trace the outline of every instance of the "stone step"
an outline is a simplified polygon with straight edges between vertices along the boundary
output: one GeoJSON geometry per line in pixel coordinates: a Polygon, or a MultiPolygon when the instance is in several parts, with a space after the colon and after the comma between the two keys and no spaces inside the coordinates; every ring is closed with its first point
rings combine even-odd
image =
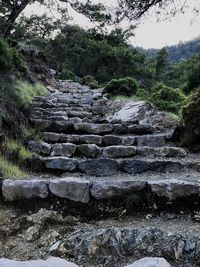
{"type": "Polygon", "coordinates": [[[37,158],[37,157],[27,159],[26,162],[27,164],[32,170],[42,172],[40,171],[51,173],[62,173],[66,172],[73,173],[82,173],[91,176],[104,177],[116,175],[120,173],[130,174],[133,175],[145,173],[151,174],[152,173],[156,174],[157,173],[181,173],[187,170],[193,170],[200,173],[200,162],[186,159],[187,160],[167,159],[154,158],[150,159],[139,158],[131,159],[111,159],[107,158],[89,159],[72,158],[60,156],[48,157],[49,156],[37,158]]]}
{"type": "Polygon", "coordinates": [[[128,123],[124,124],[96,123],[83,122],[81,123],[70,123],[67,121],[56,121],[37,119],[36,119],[31,120],[31,121],[35,128],[38,128],[43,131],[48,131],[57,133],[61,133],[74,134],[72,133],[81,134],[105,135],[113,133],[118,134],[127,134],[144,135],[153,134],[154,130],[152,126],[148,125],[134,124],[133,125],[128,123]]]}
{"type": "MultiPolygon", "coordinates": [[[[97,158],[101,157],[108,158],[131,158],[136,156],[149,157],[186,157],[187,153],[183,148],[174,147],[166,146],[155,148],[156,147],[129,146],[125,146],[121,145],[115,146],[100,147],[95,144],[85,144],[77,145],[73,143],[65,143],[49,144],[44,142],[30,141],[28,145],[28,149],[34,153],[42,155],[56,156],[73,157],[73,156],[89,158],[97,158]]],[[[88,140],[88,137],[82,136],[81,140],[88,140]]],[[[97,140],[97,136],[89,136],[91,137],[97,140]]]]}
{"type": "MultiPolygon", "coordinates": [[[[194,205],[194,208],[200,204],[200,183],[197,182],[173,179],[157,180],[141,180],[132,178],[127,180],[126,179],[106,180],[91,180],[83,178],[69,177],[65,178],[43,179],[12,180],[8,179],[4,180],[2,184],[2,195],[4,200],[10,202],[26,199],[28,200],[39,199],[48,199],[50,197],[55,197],[81,203],[89,204],[94,202],[99,203],[106,201],[112,201],[120,208],[122,203],[118,200],[127,199],[131,196],[134,202],[134,196],[140,196],[140,205],[147,208],[154,207],[154,209],[161,208],[166,205],[170,206],[175,206],[180,205],[181,201],[187,206],[194,205]],[[118,199],[117,203],[114,202],[118,199]]],[[[182,205],[182,209],[187,208],[182,205]]]]}
{"type": "Polygon", "coordinates": [[[166,146],[170,141],[171,135],[169,134],[161,134],[143,135],[139,136],[135,135],[116,135],[112,134],[103,136],[97,135],[74,135],[62,134],[50,132],[43,132],[42,134],[41,132],[41,137],[44,141],[45,142],[53,144],[54,143],[63,143],[86,144],[95,144],[99,146],[103,146],[122,145],[126,146],[135,145],[141,146],[158,147],[166,146]]]}

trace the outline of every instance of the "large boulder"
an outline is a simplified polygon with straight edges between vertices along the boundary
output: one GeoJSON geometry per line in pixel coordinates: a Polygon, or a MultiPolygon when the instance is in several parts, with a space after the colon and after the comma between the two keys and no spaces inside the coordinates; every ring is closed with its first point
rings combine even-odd
{"type": "Polygon", "coordinates": [[[73,178],[67,178],[50,180],[49,185],[49,189],[52,194],[58,197],[63,198],[64,198],[78,202],[87,203],[89,202],[90,194],[89,195],[89,190],[90,182],[86,180],[82,179],[75,178],[71,177],[73,178]]]}
{"type": "Polygon", "coordinates": [[[171,267],[171,265],[163,258],[154,258],[146,257],[148,258],[144,258],[137,261],[130,265],[126,266],[127,267],[171,267]]]}
{"type": "Polygon", "coordinates": [[[78,267],[77,265],[66,260],[58,258],[52,257],[48,258],[50,259],[44,260],[26,261],[18,261],[6,259],[0,259],[0,266],[3,267],[78,267]]]}
{"type": "Polygon", "coordinates": [[[44,199],[47,198],[48,194],[48,182],[44,180],[10,180],[8,179],[3,181],[2,189],[2,193],[3,197],[6,201],[12,201],[24,199],[40,198],[44,199]]]}
{"type": "Polygon", "coordinates": [[[118,163],[117,161],[110,159],[107,158],[103,159],[99,159],[87,160],[80,162],[79,163],[78,167],[80,171],[88,175],[95,176],[110,176],[115,175],[118,171],[119,168],[118,163]]]}

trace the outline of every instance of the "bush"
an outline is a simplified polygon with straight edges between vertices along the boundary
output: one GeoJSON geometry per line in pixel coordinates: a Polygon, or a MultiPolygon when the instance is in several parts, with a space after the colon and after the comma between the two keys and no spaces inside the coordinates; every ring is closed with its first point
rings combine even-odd
{"type": "Polygon", "coordinates": [[[150,101],[157,107],[161,110],[162,110],[178,114],[179,113],[184,102],[186,98],[185,96],[179,88],[175,89],[164,85],[158,89],[158,87],[152,89],[153,92],[150,97],[150,101]]]}
{"type": "Polygon", "coordinates": [[[66,68],[64,68],[61,72],[59,76],[59,79],[64,80],[75,80],[75,74],[70,70],[66,68]]]}
{"type": "Polygon", "coordinates": [[[193,92],[188,98],[187,102],[183,108],[182,111],[182,118],[186,127],[190,128],[196,135],[200,135],[200,90],[196,90],[198,91],[193,92]]]}
{"type": "Polygon", "coordinates": [[[101,88],[100,87],[100,86],[97,80],[94,80],[96,79],[92,76],[90,75],[86,75],[88,76],[84,76],[81,80],[80,82],[82,85],[86,85],[92,88],[93,89],[101,88]]]}
{"type": "Polygon", "coordinates": [[[128,78],[117,79],[119,80],[114,79],[109,82],[106,86],[103,91],[104,94],[108,94],[111,96],[121,95],[129,97],[136,94],[136,93],[138,89],[138,84],[136,80],[130,77],[126,77],[128,78]]]}
{"type": "Polygon", "coordinates": [[[32,85],[26,82],[22,81],[18,81],[16,84],[14,94],[15,94],[17,106],[23,111],[27,111],[29,108],[31,104],[34,97],[37,96],[44,96],[48,94],[48,92],[46,88],[41,84],[39,83],[34,84],[36,85],[32,85]]]}
{"type": "Polygon", "coordinates": [[[15,48],[9,47],[7,41],[1,38],[0,39],[0,71],[7,71],[13,69],[21,72],[25,72],[26,71],[26,67],[24,58],[20,52],[15,48]]]}
{"type": "Polygon", "coordinates": [[[12,51],[13,50],[9,48],[8,44],[5,40],[1,39],[0,40],[0,69],[1,71],[5,71],[11,68],[12,64],[13,56],[12,51]]]}
{"type": "Polygon", "coordinates": [[[136,97],[142,100],[147,100],[149,96],[149,94],[145,89],[139,88],[136,93],[136,97]]]}

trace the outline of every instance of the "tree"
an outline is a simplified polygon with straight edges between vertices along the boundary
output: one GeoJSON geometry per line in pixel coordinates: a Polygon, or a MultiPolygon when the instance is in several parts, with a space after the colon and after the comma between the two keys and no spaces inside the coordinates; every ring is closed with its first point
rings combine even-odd
{"type": "Polygon", "coordinates": [[[139,19],[149,11],[153,6],[159,8],[157,9],[163,8],[173,15],[179,11],[183,11],[186,5],[189,0],[182,0],[178,1],[172,0],[139,0],[141,1],[133,0],[118,0],[118,4],[116,8],[111,12],[110,8],[106,8],[102,3],[92,4],[91,0],[82,1],[84,0],[0,0],[0,8],[1,32],[0,32],[2,36],[8,36],[13,28],[16,21],[25,8],[29,5],[35,2],[38,2],[50,8],[55,7],[62,15],[62,16],[66,15],[69,7],[73,8],[76,12],[81,13],[88,17],[91,21],[95,21],[99,22],[101,28],[107,24],[118,23],[127,18],[131,21],[134,21],[139,19]],[[65,7],[60,6],[60,3],[66,3],[65,7]],[[169,9],[166,8],[169,7],[169,9]]]}

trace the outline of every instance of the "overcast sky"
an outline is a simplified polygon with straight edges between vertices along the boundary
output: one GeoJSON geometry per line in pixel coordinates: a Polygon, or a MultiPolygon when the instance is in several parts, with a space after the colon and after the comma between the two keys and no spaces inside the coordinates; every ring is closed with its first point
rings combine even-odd
{"type": "MultiPolygon", "coordinates": [[[[147,48],[162,48],[163,46],[177,44],[181,42],[187,41],[200,36],[200,16],[193,17],[194,15],[189,8],[184,14],[179,14],[170,20],[157,21],[157,18],[154,16],[147,16],[147,18],[142,20],[135,31],[135,36],[130,41],[133,45],[140,46],[147,48]]],[[[78,15],[71,11],[71,16],[73,17],[74,23],[76,23],[87,28],[89,25],[88,21],[82,15],[78,15]]],[[[37,13],[44,13],[45,9],[40,7],[36,5],[36,6],[30,8],[30,7],[26,10],[26,14],[37,13]]],[[[189,2],[191,5],[198,0],[190,0],[189,2]]],[[[114,0],[110,0],[110,4],[114,0]]]]}

